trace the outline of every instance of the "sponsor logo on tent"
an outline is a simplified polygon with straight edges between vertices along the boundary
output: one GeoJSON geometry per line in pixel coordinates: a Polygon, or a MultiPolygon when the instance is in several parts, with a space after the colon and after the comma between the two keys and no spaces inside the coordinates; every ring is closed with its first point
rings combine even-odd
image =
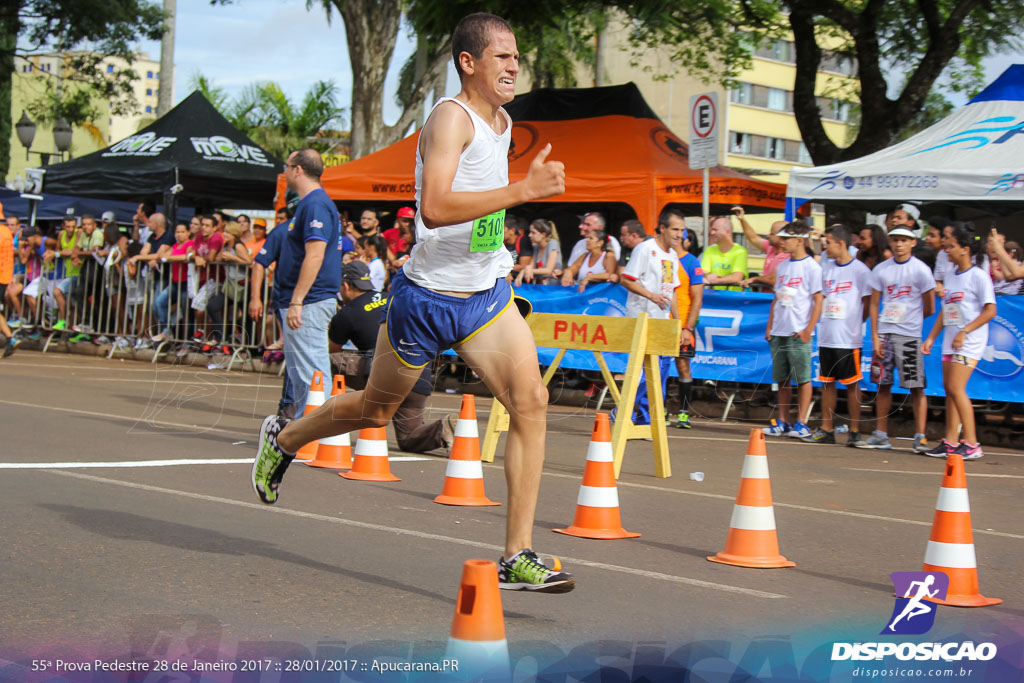
{"type": "Polygon", "coordinates": [[[508,161],[511,162],[521,158],[535,146],[539,137],[539,133],[535,127],[527,123],[515,123],[512,128],[510,145],[508,153],[508,161]]]}
{"type": "Polygon", "coordinates": [[[1019,189],[1024,191],[1024,173],[1016,173],[1010,172],[1002,175],[985,194],[987,195],[997,191],[1003,192],[1007,192],[1013,189],[1019,189]]]}
{"type": "Polygon", "coordinates": [[[1019,374],[1024,368],[1024,336],[1015,324],[998,314],[989,325],[989,336],[982,358],[976,369],[978,373],[997,378],[1010,378],[1019,374]]]}
{"type": "Polygon", "coordinates": [[[674,159],[688,162],[689,158],[689,152],[687,146],[673,133],[667,128],[663,126],[652,128],[650,135],[651,139],[661,151],[674,159]]]}
{"type": "Polygon", "coordinates": [[[812,193],[822,189],[831,190],[836,188],[836,182],[845,176],[845,171],[838,170],[834,170],[825,175],[811,191],[812,193]]]}
{"type": "Polygon", "coordinates": [[[128,137],[113,145],[100,156],[107,158],[114,157],[150,157],[157,156],[172,144],[177,141],[177,137],[158,137],[152,131],[128,137]]]}
{"type": "Polygon", "coordinates": [[[250,145],[240,145],[223,136],[213,136],[209,137],[190,137],[194,151],[202,156],[204,160],[240,163],[268,167],[273,166],[261,149],[250,145]]]}
{"type": "Polygon", "coordinates": [[[1024,134],[1024,119],[1017,121],[1011,116],[999,116],[979,121],[966,130],[948,136],[942,139],[941,143],[907,155],[912,156],[942,148],[957,145],[962,149],[975,149],[991,144],[1002,144],[1019,134],[1024,134]],[[1008,125],[991,125],[993,124],[1010,124],[1008,125]]]}

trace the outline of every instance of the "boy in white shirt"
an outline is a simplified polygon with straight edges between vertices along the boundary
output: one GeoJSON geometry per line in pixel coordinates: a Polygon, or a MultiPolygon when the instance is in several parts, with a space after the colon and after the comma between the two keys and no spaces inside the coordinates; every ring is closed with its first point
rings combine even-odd
{"type": "Polygon", "coordinates": [[[811,353],[810,340],[821,313],[823,303],[821,266],[807,253],[806,242],[811,236],[811,229],[800,221],[789,224],[778,233],[783,249],[791,257],[777,266],[775,278],[775,296],[770,310],[766,335],[771,347],[773,366],[773,381],[779,385],[779,419],[763,430],[767,435],[783,435],[798,438],[810,436],[811,432],[803,420],[808,411],[812,392],[810,363],[811,353]],[[796,419],[790,422],[791,400],[790,379],[798,385],[796,419]]]}
{"type": "Polygon", "coordinates": [[[860,411],[861,349],[863,342],[863,326],[871,296],[871,270],[861,261],[853,258],[849,253],[850,231],[844,225],[835,225],[824,232],[824,249],[826,258],[822,258],[822,270],[824,301],[823,315],[819,323],[818,336],[820,372],[819,380],[823,383],[821,401],[823,414],[821,425],[812,435],[803,439],[808,442],[835,444],[834,413],[837,401],[837,383],[843,384],[847,391],[850,416],[850,432],[847,446],[855,446],[860,439],[859,428],[860,411]]]}
{"type": "Polygon", "coordinates": [[[856,444],[859,448],[892,449],[887,433],[888,417],[892,404],[893,369],[899,365],[900,386],[910,391],[915,422],[914,452],[921,453],[929,451],[924,432],[927,415],[927,400],[924,394],[926,380],[921,352],[922,321],[934,312],[935,279],[928,267],[911,253],[918,240],[913,232],[905,227],[897,227],[888,233],[890,247],[894,255],[874,268],[870,309],[873,344],[873,360],[882,363],[876,400],[877,428],[872,435],[856,444]]]}

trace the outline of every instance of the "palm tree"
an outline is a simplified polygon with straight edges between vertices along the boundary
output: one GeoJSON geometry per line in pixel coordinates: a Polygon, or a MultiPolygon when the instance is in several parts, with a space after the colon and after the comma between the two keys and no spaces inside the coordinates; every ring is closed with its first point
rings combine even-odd
{"type": "Polygon", "coordinates": [[[339,89],[333,81],[318,81],[305,93],[300,106],[296,107],[278,84],[272,81],[254,82],[244,87],[237,97],[232,99],[219,87],[197,71],[193,76],[191,86],[199,90],[229,122],[267,150],[280,158],[285,158],[290,151],[307,145],[322,152],[333,146],[321,137],[331,124],[343,125],[344,108],[338,106],[339,89]]]}

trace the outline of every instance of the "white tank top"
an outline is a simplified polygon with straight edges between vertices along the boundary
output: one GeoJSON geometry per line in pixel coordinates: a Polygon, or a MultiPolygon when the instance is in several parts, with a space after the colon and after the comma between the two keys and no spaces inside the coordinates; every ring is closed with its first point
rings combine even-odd
{"type": "MultiPolygon", "coordinates": [[[[416,243],[403,267],[404,274],[417,285],[434,290],[465,292],[477,292],[492,288],[498,278],[503,278],[511,271],[513,264],[511,254],[498,238],[498,248],[492,251],[469,251],[474,221],[431,229],[425,227],[418,209],[415,217],[416,243]]],[[[510,146],[512,122],[504,109],[500,110],[506,121],[506,129],[502,135],[495,133],[491,126],[462,102],[453,98],[441,98],[433,108],[447,101],[455,102],[469,114],[474,126],[474,138],[460,155],[457,170],[452,183],[452,192],[481,192],[508,186],[508,151],[510,146]]],[[[423,160],[417,143],[415,174],[415,199],[419,208],[422,188],[423,160]]]]}
{"type": "Polygon", "coordinates": [[[588,252],[584,252],[583,262],[578,272],[576,282],[579,283],[589,274],[598,274],[607,272],[604,266],[604,255],[608,252],[601,252],[600,257],[594,266],[589,266],[588,264],[591,254],[588,252]]]}

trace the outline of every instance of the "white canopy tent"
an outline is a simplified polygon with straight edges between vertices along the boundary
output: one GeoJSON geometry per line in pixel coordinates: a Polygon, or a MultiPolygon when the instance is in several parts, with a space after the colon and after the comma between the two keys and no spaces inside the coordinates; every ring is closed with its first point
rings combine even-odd
{"type": "Polygon", "coordinates": [[[982,92],[942,121],[900,143],[864,157],[836,164],[792,171],[787,190],[787,215],[792,216],[800,206],[810,201],[885,212],[902,202],[969,208],[974,213],[1004,215],[1024,210],[1024,64],[1010,67],[982,92]]]}

